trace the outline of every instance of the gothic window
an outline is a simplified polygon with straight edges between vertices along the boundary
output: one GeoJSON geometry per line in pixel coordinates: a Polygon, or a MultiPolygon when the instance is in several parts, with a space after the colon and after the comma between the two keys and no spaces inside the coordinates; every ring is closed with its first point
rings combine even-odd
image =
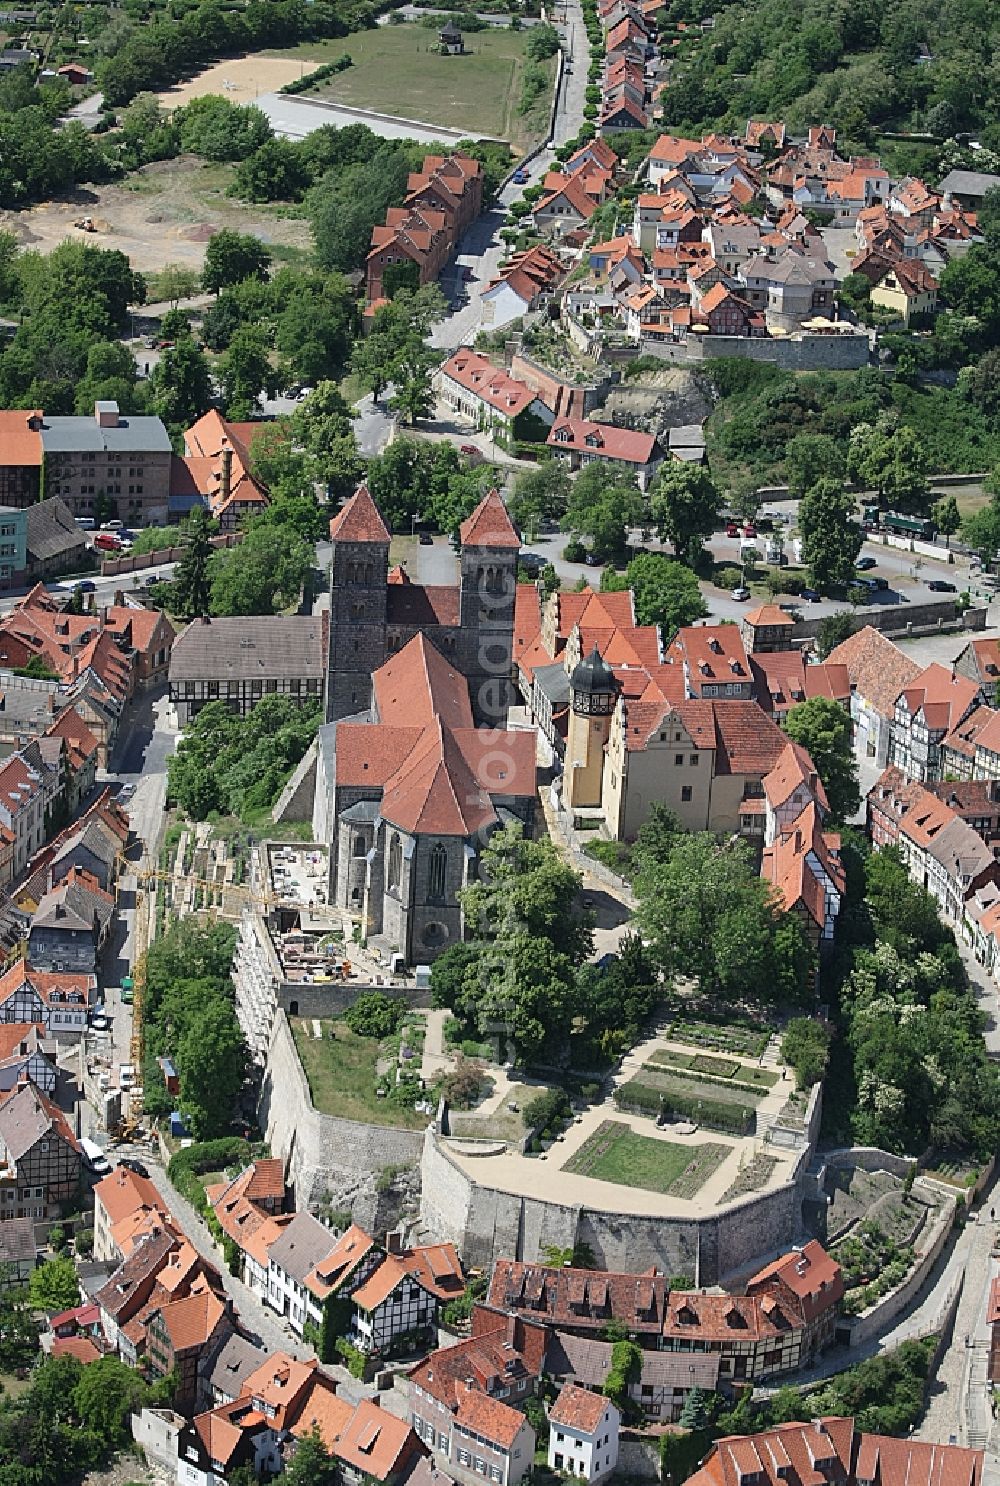
{"type": "Polygon", "coordinates": [[[400,837],[398,833],[394,833],[390,843],[388,863],[388,889],[393,890],[398,890],[401,879],[401,872],[402,854],[400,837]]]}
{"type": "Polygon", "coordinates": [[[353,838],[352,847],[352,853],[354,857],[364,857],[367,851],[365,837],[360,833],[356,833],[353,838]]]}
{"type": "Polygon", "coordinates": [[[372,563],[368,563],[365,568],[365,582],[367,586],[371,586],[373,582],[373,575],[374,571],[372,563]]]}
{"type": "Polygon", "coordinates": [[[439,900],[444,897],[445,889],[447,855],[446,850],[442,843],[438,842],[431,850],[428,883],[428,899],[433,900],[439,900]]]}
{"type": "Polygon", "coordinates": [[[351,606],[351,617],[354,619],[358,619],[364,616],[365,606],[363,602],[354,602],[351,606]]]}

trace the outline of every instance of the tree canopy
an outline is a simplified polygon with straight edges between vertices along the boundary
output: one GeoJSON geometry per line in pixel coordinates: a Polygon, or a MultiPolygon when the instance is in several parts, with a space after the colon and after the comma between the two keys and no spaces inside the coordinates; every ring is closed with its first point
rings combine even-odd
{"type": "Polygon", "coordinates": [[[784,725],[789,737],[807,749],[826,792],[831,814],[835,820],[846,821],[854,815],[860,804],[857,763],[853,746],[853,729],[850,716],[839,703],[827,697],[813,697],[791,708],[784,725]]]}

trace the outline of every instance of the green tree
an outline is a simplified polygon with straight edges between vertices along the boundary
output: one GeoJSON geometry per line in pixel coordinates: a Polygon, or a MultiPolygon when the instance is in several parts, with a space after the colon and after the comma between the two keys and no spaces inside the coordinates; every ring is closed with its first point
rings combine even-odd
{"type": "Polygon", "coordinates": [[[928,499],[927,456],[918,434],[910,426],[896,424],[891,415],[881,414],[874,424],[862,423],[852,428],[848,453],[848,474],[865,489],[875,489],[883,503],[894,509],[921,515],[926,511],[928,499]]]}
{"type": "Polygon", "coordinates": [[[507,505],[512,520],[525,534],[527,539],[531,541],[544,521],[558,520],[565,514],[572,481],[563,460],[553,458],[517,475],[507,505]]]}
{"type": "Polygon", "coordinates": [[[149,378],[153,408],[170,428],[179,430],[189,427],[210,407],[212,399],[211,373],[207,359],[189,333],[179,338],[174,346],[163,351],[149,378]]]}
{"type": "Polygon", "coordinates": [[[143,398],[137,386],[137,367],[131,350],[121,343],[99,341],[91,346],[87,355],[86,370],[76,389],[75,407],[78,414],[92,416],[95,402],[102,400],[116,401],[124,414],[140,411],[143,398]]]}
{"type": "Polygon", "coordinates": [[[84,1368],[73,1392],[73,1406],[82,1426],[96,1435],[111,1449],[121,1448],[130,1436],[129,1421],[131,1413],[140,1410],[147,1400],[149,1390],[139,1374],[115,1357],[104,1357],[84,1368]]]}
{"type": "Polygon", "coordinates": [[[175,263],[168,263],[157,273],[154,292],[158,299],[169,303],[172,307],[176,307],[181,299],[190,299],[198,292],[199,278],[196,272],[186,265],[175,263]]]}
{"type": "Polygon", "coordinates": [[[29,1294],[32,1304],[40,1309],[53,1312],[69,1309],[79,1303],[80,1291],[73,1259],[68,1256],[47,1261],[33,1271],[29,1280],[29,1294]]]}
{"type": "Polygon", "coordinates": [[[963,519],[960,529],[963,541],[979,555],[983,564],[987,565],[994,561],[1000,552],[1000,496],[994,494],[987,506],[963,519]]]}
{"type": "Polygon", "coordinates": [[[825,1073],[829,1057],[830,1029],[826,1024],[809,1017],[798,1017],[789,1021],[786,1026],[781,1045],[781,1058],[795,1073],[797,1089],[805,1090],[821,1080],[825,1073]]]}
{"type": "Polygon", "coordinates": [[[802,433],[795,436],[788,441],[785,451],[785,465],[790,494],[800,498],[821,480],[828,480],[842,484],[846,471],[846,460],[841,446],[831,437],[827,435],[802,433]]]}
{"type": "Polygon", "coordinates": [[[932,518],[937,532],[945,537],[950,548],[950,538],[959,530],[961,523],[961,516],[957,502],[953,495],[941,497],[934,505],[932,509],[932,518]]]}
{"type": "Polygon", "coordinates": [[[847,585],[855,575],[855,564],[863,543],[863,531],[856,517],[856,500],[846,492],[842,484],[830,478],[822,478],[808,490],[800,503],[798,521],[802,542],[802,554],[812,584],[825,593],[832,587],[847,585]]]}
{"type": "Polygon", "coordinates": [[[391,410],[402,416],[412,427],[417,421],[428,418],[433,408],[433,393],[431,383],[431,372],[438,360],[437,356],[415,338],[398,356],[391,367],[394,389],[389,405],[391,410]]]}
{"type": "Polygon", "coordinates": [[[577,907],[583,878],[566,864],[549,841],[526,838],[520,823],[510,823],[494,833],[481,856],[481,876],[462,892],[462,905],[467,925],[492,939],[510,925],[534,938],[549,940],[575,964],[580,964],[591,953],[593,945],[593,916],[577,907]]]}
{"type": "MultiPolygon", "coordinates": [[[[668,642],[677,630],[707,616],[709,611],[702,595],[696,575],[689,567],[660,553],[643,552],[630,561],[624,575],[614,575],[611,587],[632,590],[637,622],[641,625],[658,625],[664,642],[668,642]]],[[[606,569],[602,579],[602,590],[609,575],[606,569]]]]}
{"type": "Polygon", "coordinates": [[[700,467],[675,461],[663,464],[654,484],[650,499],[650,509],[662,539],[670,541],[679,560],[694,563],[704,541],[715,529],[720,501],[719,492],[706,470],[700,467]]]}
{"type": "Polygon", "coordinates": [[[838,611],[833,614],[825,616],[821,619],[817,637],[817,647],[821,661],[825,660],[833,650],[853,635],[857,629],[857,623],[853,615],[848,611],[838,611]]]}
{"type": "Polygon", "coordinates": [[[265,522],[254,522],[248,529],[240,546],[214,554],[211,565],[211,605],[213,613],[226,616],[276,613],[296,602],[315,556],[308,543],[291,530],[265,522]]]}
{"type": "Polygon", "coordinates": [[[191,1017],[177,1047],[177,1063],[180,1082],[180,1104],[196,1137],[201,1139],[227,1130],[236,1112],[239,1094],[248,1065],[249,1054],[232,1003],[218,999],[199,1010],[191,1017]]]}
{"type": "Polygon", "coordinates": [[[704,993],[728,997],[772,999],[775,993],[774,937],[780,918],[771,886],[758,876],[748,847],[741,840],[722,844],[708,833],[685,836],[678,840],[664,863],[643,860],[636,884],[639,926],[653,956],[664,973],[696,976],[704,993]]]}
{"type": "Polygon", "coordinates": [[[555,55],[559,48],[559,34],[553,25],[542,23],[532,27],[528,33],[525,49],[526,54],[532,61],[542,61],[555,55]]]}
{"type": "Polygon", "coordinates": [[[202,507],[194,507],[183,529],[181,540],[184,551],[175,571],[175,575],[170,587],[171,608],[182,617],[191,618],[209,613],[211,590],[209,567],[213,554],[210,538],[216,527],[202,507]]]}
{"type": "Polygon", "coordinates": [[[786,719],[785,729],[789,737],[808,751],[825,790],[831,813],[835,820],[846,821],[857,812],[860,802],[857,763],[853,748],[852,725],[849,713],[834,700],[824,697],[814,697],[791,708],[786,719]]]}
{"type": "Polygon", "coordinates": [[[314,1426],[309,1432],[298,1439],[291,1459],[284,1473],[286,1486],[335,1486],[339,1478],[336,1461],[327,1452],[318,1428],[314,1426]]]}
{"type": "Polygon", "coordinates": [[[629,528],[639,523],[644,515],[644,502],[631,476],[626,473],[619,473],[595,462],[585,466],[574,479],[562,525],[564,530],[589,540],[591,554],[600,561],[624,559],[628,551],[627,542],[629,528]]]}
{"type": "Polygon", "coordinates": [[[271,253],[260,240],[253,236],[223,229],[213,235],[207,245],[202,280],[203,289],[218,294],[221,289],[249,278],[266,279],[271,260],[271,253]]]}
{"type": "Polygon", "coordinates": [[[13,1277],[8,1271],[6,1278],[8,1282],[0,1289],[0,1365],[6,1373],[30,1365],[38,1351],[39,1324],[34,1317],[27,1291],[9,1282],[13,1277]]]}
{"type": "Polygon", "coordinates": [[[678,1422],[682,1429],[704,1431],[710,1423],[709,1395],[703,1389],[695,1387],[686,1394],[678,1422]]]}
{"type": "Polygon", "coordinates": [[[275,396],[279,381],[271,364],[266,332],[260,327],[243,325],[233,334],[228,347],[217,363],[217,371],[228,416],[235,419],[244,419],[253,416],[260,395],[275,396]]]}

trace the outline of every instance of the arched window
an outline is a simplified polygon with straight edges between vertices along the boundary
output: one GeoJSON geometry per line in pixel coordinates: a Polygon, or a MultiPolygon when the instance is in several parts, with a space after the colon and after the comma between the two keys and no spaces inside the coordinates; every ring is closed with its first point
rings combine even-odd
{"type": "Polygon", "coordinates": [[[390,843],[388,863],[388,878],[387,885],[390,890],[398,889],[401,881],[401,867],[402,859],[401,842],[398,833],[394,833],[390,843]]]}
{"type": "Polygon", "coordinates": [[[296,1018],[299,1014],[299,1006],[298,1001],[293,999],[289,1004],[289,1015],[296,1018]]]}
{"type": "Polygon", "coordinates": [[[367,849],[365,838],[362,833],[355,833],[352,844],[352,855],[355,857],[365,857],[367,849]]]}
{"type": "Polygon", "coordinates": [[[433,900],[439,900],[444,897],[446,876],[447,855],[446,848],[439,842],[431,849],[428,882],[428,899],[433,900]]]}

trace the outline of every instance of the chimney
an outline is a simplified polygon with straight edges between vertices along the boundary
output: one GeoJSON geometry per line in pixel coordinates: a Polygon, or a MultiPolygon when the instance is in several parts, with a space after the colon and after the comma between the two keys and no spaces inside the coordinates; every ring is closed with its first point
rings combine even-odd
{"type": "Polygon", "coordinates": [[[209,625],[211,622],[210,617],[206,614],[200,615],[200,623],[204,625],[209,625]]]}
{"type": "Polygon", "coordinates": [[[512,1347],[516,1347],[517,1343],[517,1336],[518,1318],[515,1313],[508,1314],[506,1340],[512,1347]]]}
{"type": "Polygon", "coordinates": [[[392,1255],[399,1255],[403,1252],[402,1233],[399,1229],[387,1232],[385,1244],[387,1254],[392,1255]]]}
{"type": "Polygon", "coordinates": [[[54,908],[54,918],[58,920],[64,917],[66,913],[64,905],[57,903],[54,908]]]}
{"type": "Polygon", "coordinates": [[[114,428],[119,426],[120,418],[117,401],[107,400],[95,402],[95,420],[98,426],[104,428],[114,428]]]}
{"type": "Polygon", "coordinates": [[[224,503],[229,498],[231,491],[232,449],[227,440],[223,440],[221,451],[221,481],[219,494],[220,502],[224,503]]]}
{"type": "Polygon", "coordinates": [[[116,606],[123,606],[124,602],[124,595],[122,590],[116,590],[114,594],[113,603],[116,606]]]}
{"type": "Polygon", "coordinates": [[[44,426],[42,416],[37,413],[32,413],[27,420],[27,426],[31,432],[40,432],[44,426]]]}

